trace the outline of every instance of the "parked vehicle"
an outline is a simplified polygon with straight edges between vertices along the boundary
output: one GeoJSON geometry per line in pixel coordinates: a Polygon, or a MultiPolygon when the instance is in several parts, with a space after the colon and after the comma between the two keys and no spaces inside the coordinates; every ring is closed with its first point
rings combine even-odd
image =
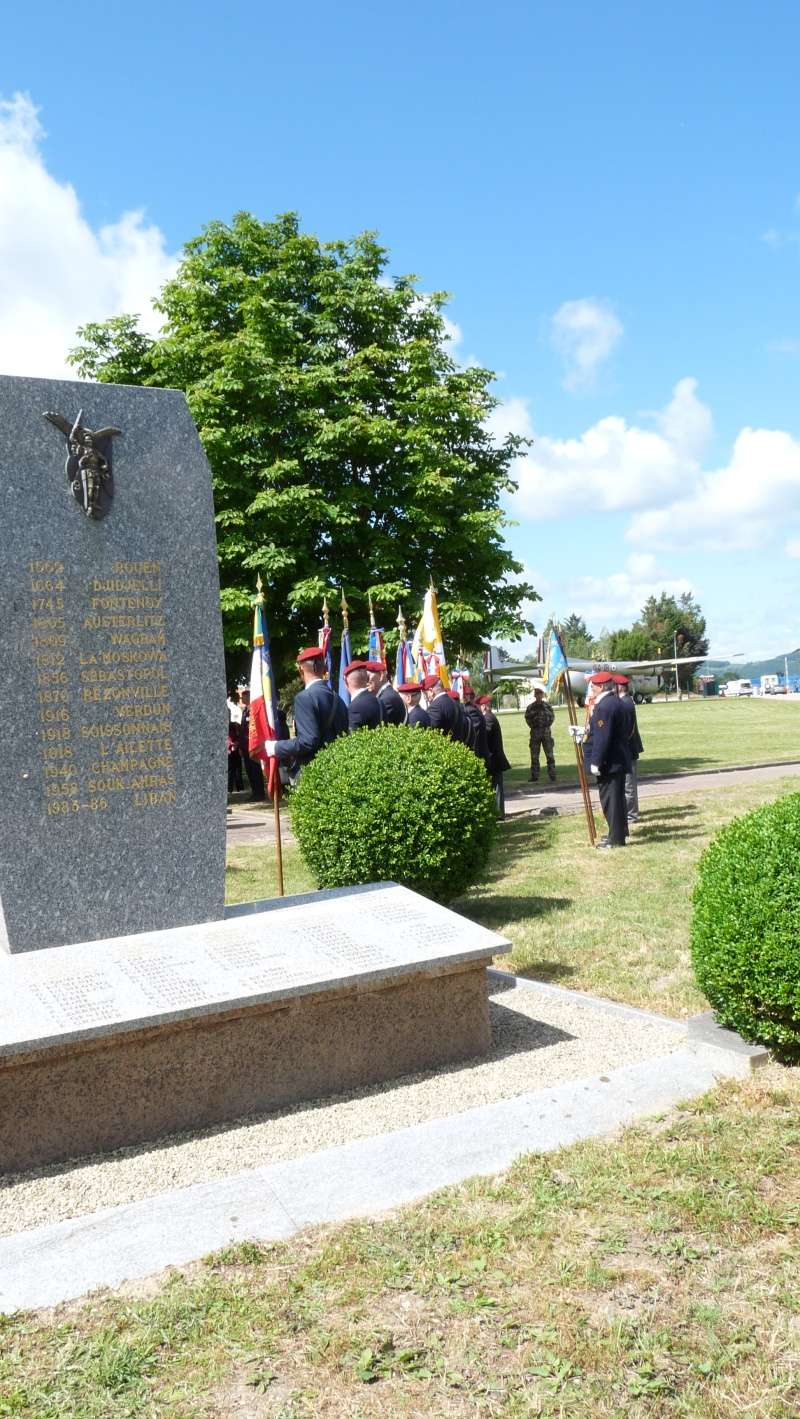
{"type": "Polygon", "coordinates": [[[725,698],[744,697],[752,697],[754,690],[752,683],[749,679],[742,679],[729,681],[720,687],[720,693],[724,692],[725,698]]]}
{"type": "Polygon", "coordinates": [[[762,695],[783,695],[787,693],[787,685],[783,683],[779,674],[765,674],[760,677],[761,691],[762,695]]]}

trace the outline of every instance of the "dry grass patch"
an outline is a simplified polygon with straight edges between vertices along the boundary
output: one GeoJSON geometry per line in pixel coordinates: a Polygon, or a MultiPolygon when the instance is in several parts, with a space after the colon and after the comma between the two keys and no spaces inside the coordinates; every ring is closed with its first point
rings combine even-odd
{"type": "Polygon", "coordinates": [[[237,1415],[293,1419],[395,1416],[599,1416],[794,1419],[800,1409],[800,1307],[796,1287],[800,1217],[800,1077],[776,1067],[745,1083],[732,1083],[660,1120],[628,1130],[619,1141],[585,1142],[550,1156],[528,1155],[500,1178],[471,1181],[388,1217],[307,1233],[287,1243],[230,1247],[187,1272],[170,1275],[158,1295],[139,1299],[103,1297],[44,1319],[31,1316],[5,1320],[0,1375],[0,1414],[48,1419],[195,1419],[237,1415]]]}

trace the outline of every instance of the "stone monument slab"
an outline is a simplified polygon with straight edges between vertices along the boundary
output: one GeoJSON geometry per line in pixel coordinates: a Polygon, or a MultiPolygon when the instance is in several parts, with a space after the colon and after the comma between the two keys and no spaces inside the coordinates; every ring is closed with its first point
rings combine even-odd
{"type": "Polygon", "coordinates": [[[511,947],[504,938],[395,884],[384,883],[276,901],[257,911],[236,912],[222,921],[0,958],[0,1171],[15,1170],[115,1147],[382,1080],[484,1052],[490,1043],[486,965],[511,947]]]}
{"type": "MultiPolygon", "coordinates": [[[[15,953],[220,919],[223,909],[225,830],[224,674],[212,491],[209,467],[181,391],[0,376],[0,605],[0,945],[15,953]]],[[[72,987],[84,1001],[96,999],[93,986],[72,987]]]]}

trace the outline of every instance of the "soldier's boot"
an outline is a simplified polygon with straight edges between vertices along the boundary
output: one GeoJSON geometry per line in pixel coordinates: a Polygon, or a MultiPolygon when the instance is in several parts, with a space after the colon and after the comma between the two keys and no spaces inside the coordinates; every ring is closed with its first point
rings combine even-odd
{"type": "Polygon", "coordinates": [[[552,782],[556,782],[556,771],[554,763],[548,763],[547,770],[548,775],[548,779],[552,782]]]}

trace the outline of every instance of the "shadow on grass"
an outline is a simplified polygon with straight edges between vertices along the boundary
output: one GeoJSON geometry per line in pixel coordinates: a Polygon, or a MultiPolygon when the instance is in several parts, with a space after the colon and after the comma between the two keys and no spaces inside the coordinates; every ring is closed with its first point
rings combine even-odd
{"type": "Polygon", "coordinates": [[[694,805],[676,805],[671,808],[644,810],[640,824],[634,829],[629,845],[662,841],[675,841],[686,840],[703,836],[703,828],[693,820],[697,818],[698,810],[694,805]]]}
{"type": "Polygon", "coordinates": [[[455,910],[487,927],[495,927],[497,923],[516,923],[547,916],[552,912],[567,910],[573,906],[573,899],[564,897],[515,896],[490,894],[482,897],[467,897],[451,905],[455,910]]]}
{"type": "Polygon", "coordinates": [[[700,810],[693,804],[673,804],[655,808],[646,807],[643,811],[643,819],[649,821],[653,819],[673,819],[697,816],[700,810]]]}
{"type": "MultiPolygon", "coordinates": [[[[571,977],[576,974],[575,968],[563,962],[542,960],[533,962],[523,967],[514,967],[515,975],[519,977],[547,983],[551,983],[571,977]]],[[[492,977],[493,982],[497,978],[492,977]]]]}

